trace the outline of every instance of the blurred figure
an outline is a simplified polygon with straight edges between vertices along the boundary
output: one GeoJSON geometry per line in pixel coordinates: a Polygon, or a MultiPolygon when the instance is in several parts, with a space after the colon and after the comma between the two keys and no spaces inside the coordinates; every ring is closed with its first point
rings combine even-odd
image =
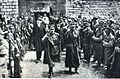
{"type": "Polygon", "coordinates": [[[66,54],[65,63],[65,67],[69,67],[69,71],[71,74],[71,68],[75,68],[75,73],[79,74],[77,70],[78,70],[79,64],[79,57],[78,59],[79,56],[77,51],[78,43],[79,39],[75,29],[76,25],[72,24],[71,26],[70,24],[70,30],[66,32],[66,41],[67,39],[66,44],[66,54]]]}
{"type": "Polygon", "coordinates": [[[111,31],[112,29],[108,27],[107,27],[104,32],[103,41],[102,40],[104,49],[103,52],[104,50],[104,54],[105,62],[104,60],[105,65],[105,69],[107,69],[107,72],[106,72],[108,76],[110,73],[109,71],[110,69],[111,58],[110,60],[109,58],[112,54],[114,50],[114,44],[115,40],[114,36],[113,36],[111,31]]]}
{"type": "Polygon", "coordinates": [[[54,24],[51,24],[50,27],[50,29],[45,35],[42,39],[43,42],[45,46],[44,47],[45,52],[44,55],[44,59],[43,63],[46,64],[48,64],[49,68],[49,76],[47,77],[51,77],[53,74],[53,67],[55,66],[55,62],[60,62],[60,51],[61,53],[60,48],[60,43],[59,34],[55,32],[54,24]]]}
{"type": "Polygon", "coordinates": [[[33,41],[36,52],[36,56],[37,60],[36,62],[38,63],[39,59],[40,61],[42,50],[43,50],[43,46],[42,39],[45,34],[45,26],[42,20],[42,17],[39,17],[33,28],[33,37],[34,35],[33,39],[34,43],[33,41]]]}
{"type": "Polygon", "coordinates": [[[110,59],[112,59],[110,70],[110,74],[113,79],[113,77],[116,78],[120,78],[120,35],[119,37],[120,33],[117,37],[116,41],[115,42],[115,49],[113,53],[109,58],[110,59]]]}
{"type": "Polygon", "coordinates": [[[102,20],[97,26],[97,27],[94,34],[93,35],[92,40],[93,38],[93,50],[92,48],[93,52],[94,58],[92,62],[93,62],[97,61],[97,65],[95,66],[100,67],[102,60],[103,52],[102,39],[103,39],[102,34],[103,33],[102,30],[102,20]]]}
{"type": "Polygon", "coordinates": [[[8,63],[8,57],[9,47],[7,46],[9,46],[8,42],[4,39],[2,35],[0,35],[0,73],[2,73],[0,77],[2,76],[3,78],[8,77],[7,65],[8,63]]]}
{"type": "Polygon", "coordinates": [[[82,35],[82,39],[81,37],[82,41],[82,46],[84,55],[84,59],[85,59],[87,64],[89,65],[90,61],[90,57],[91,57],[90,53],[91,47],[91,43],[93,32],[90,27],[90,24],[88,22],[84,22],[83,24],[82,35]]]}

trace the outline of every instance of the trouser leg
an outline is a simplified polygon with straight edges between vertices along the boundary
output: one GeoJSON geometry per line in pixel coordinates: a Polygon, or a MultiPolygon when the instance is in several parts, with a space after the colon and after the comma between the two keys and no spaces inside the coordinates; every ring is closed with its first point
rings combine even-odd
{"type": "Polygon", "coordinates": [[[49,65],[49,76],[50,78],[53,74],[53,67],[50,67],[49,65]]]}
{"type": "Polygon", "coordinates": [[[40,55],[38,51],[36,52],[36,56],[37,60],[41,59],[39,58],[40,56],[38,55],[40,55]]]}
{"type": "Polygon", "coordinates": [[[39,53],[39,58],[41,58],[42,52],[41,50],[39,53]]]}
{"type": "Polygon", "coordinates": [[[85,49],[84,50],[84,57],[88,64],[90,61],[90,52],[89,48],[85,49]]]}
{"type": "Polygon", "coordinates": [[[71,67],[69,67],[69,72],[71,72],[71,67]]]}
{"type": "Polygon", "coordinates": [[[37,60],[40,60],[42,53],[42,51],[37,51],[36,54],[37,60]]]}

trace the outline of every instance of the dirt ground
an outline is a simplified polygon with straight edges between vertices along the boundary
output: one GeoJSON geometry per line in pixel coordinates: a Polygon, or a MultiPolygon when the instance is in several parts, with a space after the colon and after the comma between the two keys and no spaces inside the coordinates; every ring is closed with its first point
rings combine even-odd
{"type": "MultiPolygon", "coordinates": [[[[65,64],[64,61],[65,57],[65,53],[64,52],[61,56],[61,61],[60,63],[56,63],[54,69],[54,74],[52,78],[104,78],[104,76],[102,72],[102,69],[96,69],[92,68],[91,64],[90,66],[88,66],[80,60],[80,66],[78,70],[79,74],[72,73],[70,74],[67,73],[68,69],[69,68],[65,68],[65,64]]],[[[36,52],[34,51],[28,51],[28,52],[25,56],[23,62],[21,62],[21,65],[23,69],[21,70],[23,71],[22,74],[22,78],[48,78],[48,65],[44,64],[43,64],[42,60],[43,61],[44,52],[42,52],[42,57],[40,62],[39,63],[35,63],[36,57],[36,52]]],[[[74,69],[73,70],[74,72],[74,69]]]]}

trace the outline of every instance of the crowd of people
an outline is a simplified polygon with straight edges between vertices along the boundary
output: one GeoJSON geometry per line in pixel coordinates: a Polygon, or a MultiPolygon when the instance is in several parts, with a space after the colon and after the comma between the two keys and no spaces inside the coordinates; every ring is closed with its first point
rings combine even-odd
{"type": "MultiPolygon", "coordinates": [[[[10,39],[12,44],[11,51],[12,49],[13,52],[15,47],[18,51],[18,55],[19,53],[22,61],[22,58],[26,52],[25,47],[25,45],[28,45],[28,48],[32,50],[34,49],[36,52],[36,63],[39,63],[41,56],[42,51],[44,51],[44,58],[43,62],[44,64],[48,64],[49,70],[49,77],[50,77],[54,74],[53,71],[53,67],[55,66],[55,62],[60,62],[62,52],[66,52],[65,61],[65,67],[69,67],[69,73],[73,72],[72,71],[72,68],[75,68],[75,73],[79,75],[78,68],[80,64],[80,60],[83,60],[86,65],[90,66],[90,64],[95,64],[93,67],[97,68],[104,67],[106,72],[107,77],[115,78],[119,78],[120,76],[120,44],[120,24],[115,22],[113,19],[104,19],[100,17],[95,17],[91,19],[89,19],[85,17],[78,16],[77,18],[74,18],[63,16],[62,17],[48,16],[50,14],[46,13],[41,13],[43,14],[36,13],[34,17],[31,17],[25,18],[25,16],[18,17],[16,18],[12,18],[6,21],[2,18],[1,20],[0,18],[0,34],[8,43],[10,39]]],[[[14,54],[10,55],[13,56],[13,55],[14,54]]]]}
{"type": "MultiPolygon", "coordinates": [[[[2,71],[1,70],[2,76],[3,77],[20,77],[20,74],[22,71],[20,64],[19,60],[20,61],[23,60],[24,54],[25,56],[26,50],[25,45],[30,43],[27,42],[31,42],[28,40],[30,40],[30,36],[32,27],[33,27],[30,20],[29,19],[25,19],[23,16],[15,18],[16,17],[12,17],[8,19],[5,19],[1,14],[0,19],[0,40],[1,38],[0,47],[0,61],[3,61],[1,62],[0,63],[0,67],[2,71]],[[28,29],[30,30],[25,30],[28,29]]],[[[29,46],[31,46],[30,44],[29,46]]]]}
{"type": "Polygon", "coordinates": [[[80,64],[80,59],[84,60],[84,62],[89,66],[92,62],[92,64],[96,64],[92,66],[96,68],[104,67],[106,72],[107,77],[120,77],[119,72],[120,72],[119,69],[119,49],[120,51],[119,44],[119,38],[120,31],[119,33],[120,28],[120,24],[114,20],[112,19],[104,19],[101,17],[95,17],[91,19],[84,17],[82,19],[80,15],[78,18],[64,17],[66,16],[60,17],[54,17],[50,18],[45,16],[47,15],[42,15],[44,16],[37,16],[38,18],[35,24],[39,27],[39,31],[37,27],[37,31],[35,30],[33,29],[34,36],[37,41],[39,40],[41,44],[38,45],[39,47],[35,46],[36,45],[39,43],[34,43],[33,41],[35,47],[36,48],[41,50],[36,50],[38,55],[37,60],[39,61],[41,56],[41,52],[44,51],[45,51],[44,55],[44,59],[43,63],[48,64],[49,68],[49,77],[50,75],[50,78],[53,73],[54,62],[60,62],[60,54],[64,51],[66,52],[65,63],[65,67],[68,67],[70,73],[72,70],[72,68],[75,68],[75,73],[79,74],[79,72],[77,71],[80,64]],[[80,56],[84,53],[84,57],[80,56]],[[41,36],[36,36],[39,34],[41,36]],[[92,57],[94,59],[91,61],[92,57]],[[47,18],[45,21],[45,17],[47,18]],[[44,21],[43,19],[44,17],[44,21]]]}

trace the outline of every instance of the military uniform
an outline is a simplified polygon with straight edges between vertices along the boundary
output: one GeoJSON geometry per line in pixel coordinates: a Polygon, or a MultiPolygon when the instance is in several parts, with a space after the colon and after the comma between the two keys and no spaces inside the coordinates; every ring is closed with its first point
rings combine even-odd
{"type": "Polygon", "coordinates": [[[82,36],[83,34],[82,39],[82,44],[84,56],[84,58],[86,61],[86,63],[89,63],[90,61],[90,55],[91,57],[90,53],[91,47],[91,43],[93,32],[90,27],[86,26],[85,27],[82,32],[83,33],[82,36]]]}
{"type": "Polygon", "coordinates": [[[102,29],[100,28],[96,28],[95,35],[94,33],[93,40],[93,47],[92,51],[93,49],[94,61],[98,61],[98,65],[100,66],[101,60],[103,55],[103,51],[102,38],[103,38],[102,35],[102,29]]]}
{"type": "Polygon", "coordinates": [[[58,33],[54,33],[54,35],[49,35],[48,38],[44,39],[43,42],[45,45],[45,49],[44,47],[45,52],[44,55],[44,59],[43,63],[46,64],[47,64],[51,67],[54,67],[54,62],[60,62],[60,48],[59,35],[58,33]]]}
{"type": "Polygon", "coordinates": [[[78,38],[72,35],[74,34],[70,31],[69,30],[66,34],[66,41],[67,39],[66,48],[66,54],[65,63],[65,67],[69,67],[78,68],[79,66],[79,61],[77,49],[78,45],[78,38]]]}
{"type": "Polygon", "coordinates": [[[115,48],[114,53],[110,56],[112,57],[112,61],[111,68],[110,67],[111,71],[110,69],[111,73],[111,77],[118,78],[120,78],[120,33],[118,32],[116,36],[117,36],[116,39],[115,44],[115,48]]]}
{"type": "Polygon", "coordinates": [[[69,72],[71,72],[71,68],[75,68],[75,72],[78,73],[77,71],[77,67],[78,68],[80,63],[79,62],[79,57],[77,49],[78,45],[79,38],[77,33],[76,32],[74,28],[76,27],[74,25],[70,25],[70,31],[67,31],[66,34],[66,41],[67,39],[66,44],[66,54],[65,63],[65,67],[69,67],[69,72]],[[73,29],[74,29],[74,30],[73,31],[73,29]]]}
{"type": "MultiPolygon", "coordinates": [[[[46,34],[42,39],[42,40],[44,44],[44,52],[45,50],[44,54],[44,58],[43,62],[44,64],[48,64],[49,68],[49,76],[50,78],[53,73],[53,67],[55,66],[55,62],[60,62],[60,51],[61,53],[60,48],[60,41],[59,34],[57,33],[52,31],[52,32],[46,34]]],[[[53,28],[51,25],[50,30],[55,30],[54,27],[53,28]]]]}
{"type": "Polygon", "coordinates": [[[103,48],[104,55],[104,59],[105,59],[104,63],[107,68],[106,67],[107,71],[108,72],[106,72],[109,77],[110,71],[110,67],[111,65],[110,64],[112,60],[108,58],[112,55],[112,54],[114,51],[114,45],[115,39],[111,32],[111,29],[110,28],[106,28],[105,32],[104,30],[103,42],[102,40],[103,44],[104,50],[103,48]]]}

